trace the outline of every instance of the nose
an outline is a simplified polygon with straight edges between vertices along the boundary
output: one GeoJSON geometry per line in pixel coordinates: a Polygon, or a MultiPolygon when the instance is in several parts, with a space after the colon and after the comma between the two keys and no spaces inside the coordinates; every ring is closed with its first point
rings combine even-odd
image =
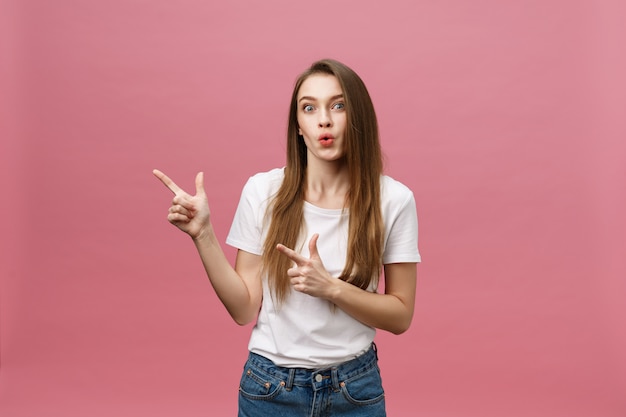
{"type": "Polygon", "coordinates": [[[332,126],[332,118],[329,110],[323,110],[319,112],[319,120],[318,124],[320,128],[328,128],[332,126]]]}

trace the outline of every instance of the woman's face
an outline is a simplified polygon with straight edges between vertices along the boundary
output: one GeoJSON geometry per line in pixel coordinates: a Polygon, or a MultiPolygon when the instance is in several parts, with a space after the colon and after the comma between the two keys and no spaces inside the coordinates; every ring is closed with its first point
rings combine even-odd
{"type": "Polygon", "coordinates": [[[332,75],[319,73],[309,76],[301,85],[297,95],[297,118],[299,129],[299,133],[304,139],[306,145],[309,163],[313,158],[323,161],[331,162],[341,160],[345,152],[345,141],[346,115],[345,102],[342,89],[336,77],[332,75]]]}

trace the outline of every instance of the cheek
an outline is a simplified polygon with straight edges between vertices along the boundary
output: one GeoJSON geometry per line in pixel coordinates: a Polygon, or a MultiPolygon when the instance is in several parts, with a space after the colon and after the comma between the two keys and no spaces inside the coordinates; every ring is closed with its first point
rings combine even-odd
{"type": "Polygon", "coordinates": [[[298,134],[302,136],[303,134],[301,126],[303,126],[303,124],[300,116],[298,114],[297,120],[298,130],[298,134]]]}
{"type": "Polygon", "coordinates": [[[341,117],[338,118],[336,122],[344,131],[347,124],[347,118],[345,114],[342,114],[341,117]]]}

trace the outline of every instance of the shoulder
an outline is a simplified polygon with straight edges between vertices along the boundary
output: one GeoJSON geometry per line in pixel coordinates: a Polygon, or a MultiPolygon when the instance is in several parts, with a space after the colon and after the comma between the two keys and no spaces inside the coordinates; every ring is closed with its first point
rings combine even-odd
{"type": "Polygon", "coordinates": [[[407,186],[400,182],[388,176],[384,175],[381,178],[381,199],[383,203],[388,202],[401,203],[413,198],[413,193],[407,186]]]}
{"type": "Polygon", "coordinates": [[[275,168],[269,171],[257,173],[250,177],[248,181],[258,185],[269,184],[277,183],[281,184],[284,177],[284,168],[275,168]]]}
{"type": "Polygon", "coordinates": [[[255,195],[261,198],[266,198],[272,196],[279,188],[284,178],[284,168],[276,168],[269,171],[257,173],[250,177],[246,183],[243,192],[250,195],[255,195]]]}

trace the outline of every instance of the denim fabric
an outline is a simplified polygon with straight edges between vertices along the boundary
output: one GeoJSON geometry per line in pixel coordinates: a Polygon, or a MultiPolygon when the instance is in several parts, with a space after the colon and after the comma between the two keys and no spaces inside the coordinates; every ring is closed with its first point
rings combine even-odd
{"type": "Polygon", "coordinates": [[[357,417],[386,417],[384,393],[377,361],[376,349],[374,344],[366,353],[350,361],[325,369],[311,369],[278,367],[266,357],[251,353],[244,367],[239,390],[239,417],[323,417],[334,416],[357,417]]]}

